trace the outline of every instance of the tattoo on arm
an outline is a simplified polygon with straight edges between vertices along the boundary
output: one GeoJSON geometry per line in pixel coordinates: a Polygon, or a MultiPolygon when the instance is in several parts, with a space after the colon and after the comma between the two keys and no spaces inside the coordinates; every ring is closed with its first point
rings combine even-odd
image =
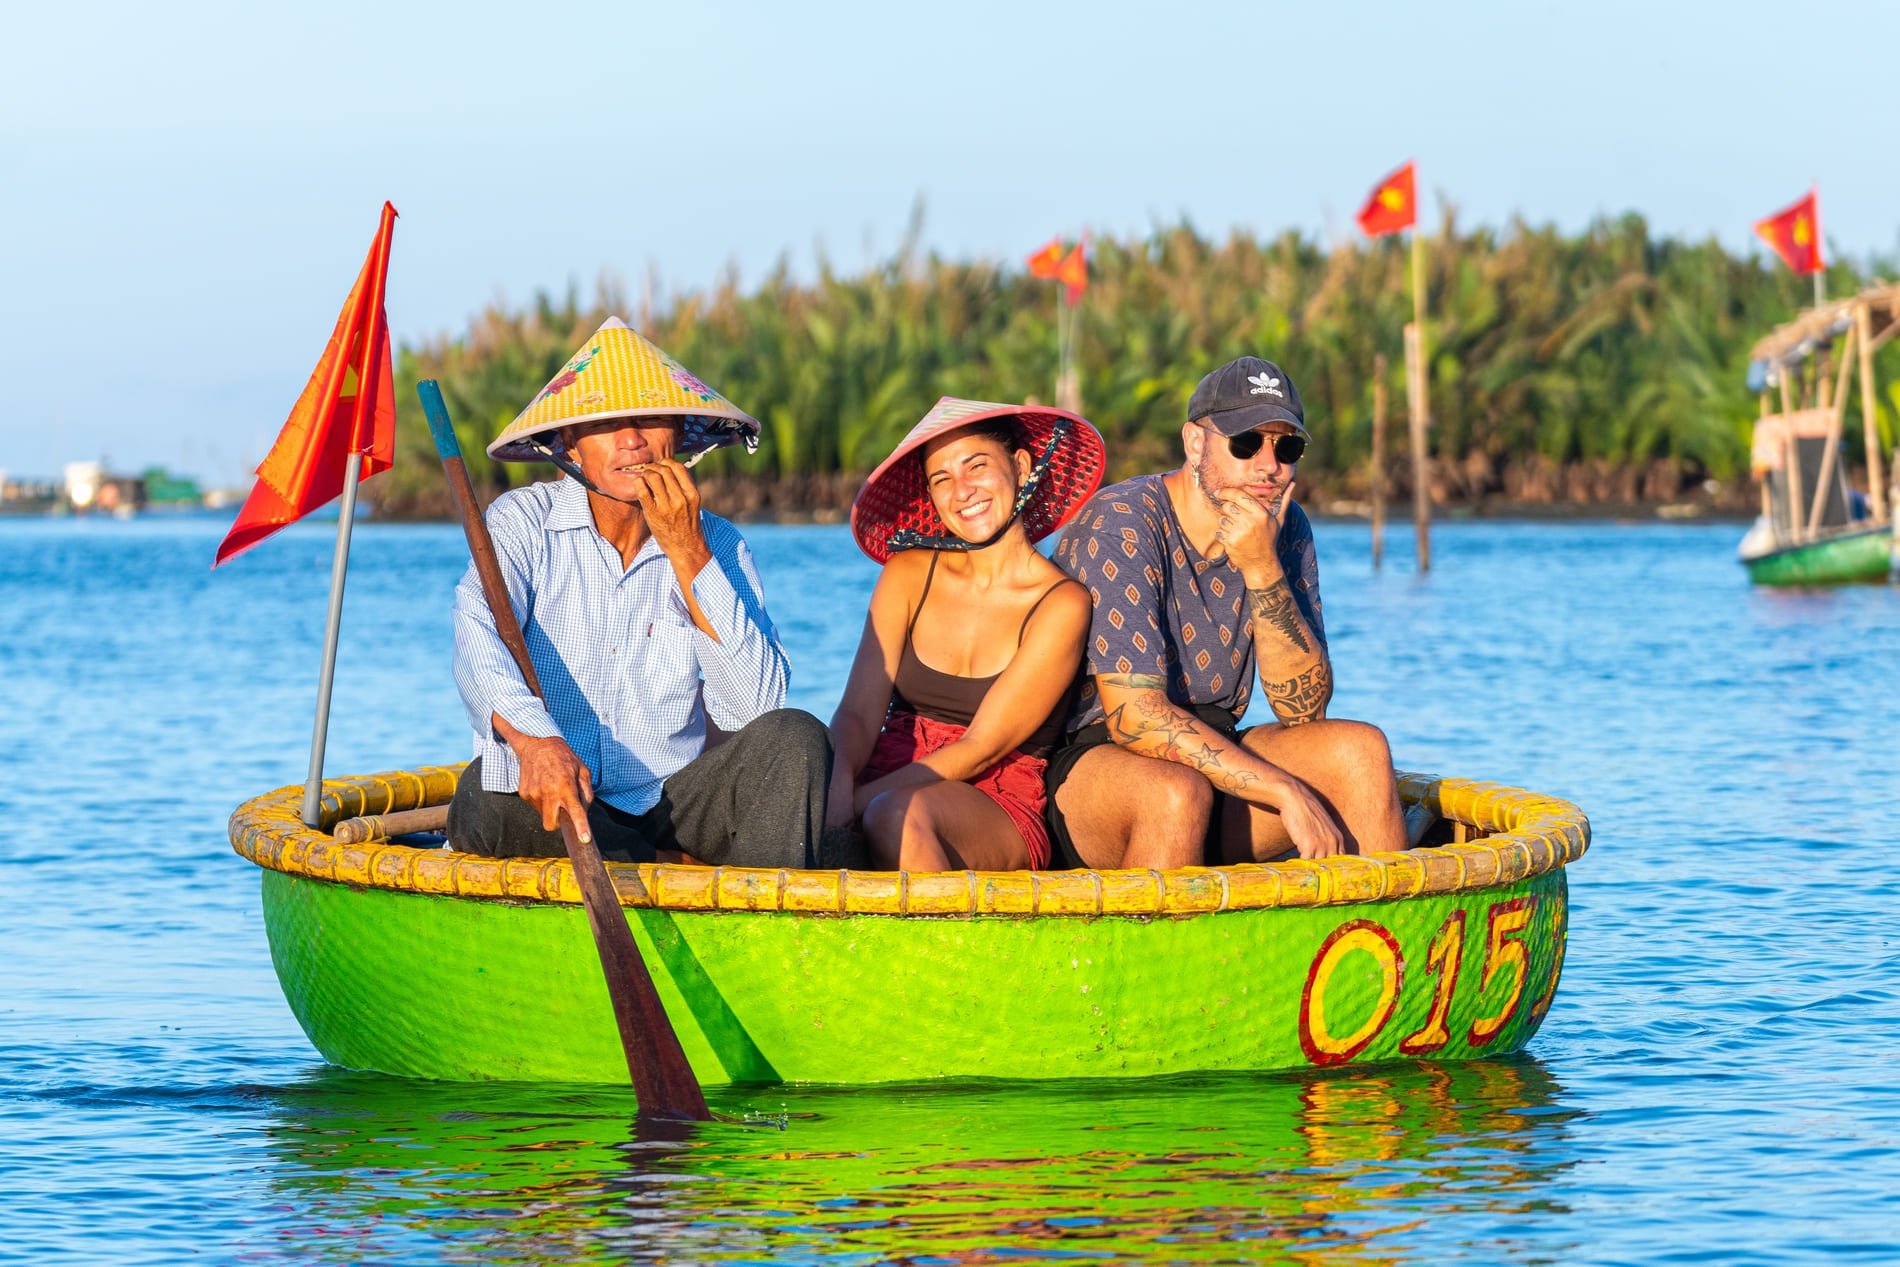
{"type": "Polygon", "coordinates": [[[1227,758],[1231,756],[1209,740],[1216,733],[1197,718],[1168,702],[1162,678],[1143,675],[1114,675],[1101,678],[1128,693],[1127,697],[1105,716],[1105,723],[1115,742],[1146,755],[1175,762],[1197,770],[1223,791],[1238,793],[1261,780],[1255,771],[1234,768],[1227,758]]]}
{"type": "Polygon", "coordinates": [[[1312,649],[1297,603],[1286,580],[1282,579],[1266,590],[1249,590],[1252,618],[1256,626],[1264,624],[1274,629],[1302,653],[1310,653],[1312,649]]]}
{"type": "Polygon", "coordinates": [[[1326,705],[1331,695],[1332,683],[1329,665],[1323,659],[1317,666],[1283,681],[1264,681],[1263,685],[1272,711],[1283,724],[1295,725],[1323,718],[1326,705]]]}

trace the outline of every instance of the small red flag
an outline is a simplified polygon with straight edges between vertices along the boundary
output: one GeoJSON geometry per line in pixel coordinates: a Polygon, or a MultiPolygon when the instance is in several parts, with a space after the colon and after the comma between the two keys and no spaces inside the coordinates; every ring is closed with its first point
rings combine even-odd
{"type": "Polygon", "coordinates": [[[1077,303],[1089,284],[1084,244],[1078,243],[1061,261],[1053,276],[1064,285],[1066,302],[1072,307],[1077,303]]]}
{"type": "Polygon", "coordinates": [[[1056,278],[1064,256],[1064,241],[1059,237],[1052,239],[1040,249],[1028,257],[1027,263],[1031,275],[1038,278],[1056,278]]]}
{"type": "Polygon", "coordinates": [[[1818,215],[1818,192],[1812,189],[1807,196],[1783,210],[1754,224],[1755,231],[1795,273],[1805,275],[1823,271],[1823,264],[1818,215]]]}
{"type": "Polygon", "coordinates": [[[257,470],[257,480],[230,531],[218,547],[214,568],[342,494],[346,461],[350,452],[362,453],[359,481],[389,468],[393,460],[395,409],[392,362],[383,298],[396,208],[385,202],[377,235],[321,358],[273,446],[257,470]]]}
{"type": "Polygon", "coordinates": [[[1356,217],[1363,233],[1375,237],[1395,232],[1414,226],[1417,218],[1414,161],[1409,161],[1388,176],[1374,189],[1356,217]]]}

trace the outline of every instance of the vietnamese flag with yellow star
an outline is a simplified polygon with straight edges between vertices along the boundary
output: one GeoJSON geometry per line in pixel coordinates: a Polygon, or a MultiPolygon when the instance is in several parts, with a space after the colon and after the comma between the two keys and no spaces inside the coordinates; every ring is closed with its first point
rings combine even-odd
{"type": "Polygon", "coordinates": [[[1805,275],[1822,271],[1823,266],[1818,218],[1818,191],[1811,190],[1807,196],[1783,210],[1756,223],[1754,230],[1795,273],[1805,275]]]}
{"type": "Polygon", "coordinates": [[[1415,226],[1417,215],[1414,161],[1409,161],[1389,175],[1375,188],[1357,215],[1358,224],[1368,236],[1377,237],[1415,226]]]}
{"type": "Polygon", "coordinates": [[[1034,277],[1047,279],[1056,277],[1065,255],[1066,244],[1060,236],[1052,239],[1040,249],[1028,257],[1027,263],[1030,274],[1034,277]]]}

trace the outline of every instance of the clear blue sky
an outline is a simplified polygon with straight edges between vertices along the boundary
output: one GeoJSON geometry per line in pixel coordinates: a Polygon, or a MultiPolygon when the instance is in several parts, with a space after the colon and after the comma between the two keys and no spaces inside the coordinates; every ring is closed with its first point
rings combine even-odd
{"type": "Polygon", "coordinates": [[[898,5],[398,3],[110,3],[28,6],[10,15],[0,61],[0,382],[0,470],[52,476],[65,461],[107,456],[118,470],[159,462],[221,484],[240,484],[271,442],[321,350],[387,198],[400,208],[387,306],[398,341],[459,329],[482,306],[617,273],[633,290],[651,263],[669,290],[710,285],[729,261],[753,280],[783,252],[807,268],[819,243],[846,269],[889,253],[921,194],[929,245],[951,255],[1017,258],[1060,230],[1132,234],[1185,216],[1205,231],[1295,229],[1344,240],[1359,201],[1386,170],[1415,155],[1434,224],[1437,194],[1456,203],[1462,223],[1549,222],[1574,230],[1599,213],[1640,210],[1658,231],[1749,248],[1751,223],[1820,183],[1824,232],[1835,252],[1856,256],[1900,250],[1893,51],[1900,47],[1900,2],[1550,4],[1163,3],[898,5]]]}

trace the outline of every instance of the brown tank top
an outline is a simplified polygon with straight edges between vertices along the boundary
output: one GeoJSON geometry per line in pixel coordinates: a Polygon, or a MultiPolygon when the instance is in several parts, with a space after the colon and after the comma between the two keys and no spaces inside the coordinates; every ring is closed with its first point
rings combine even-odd
{"type": "MultiPolygon", "coordinates": [[[[925,584],[907,629],[894,684],[892,707],[937,721],[968,727],[999,674],[982,677],[964,677],[939,671],[923,663],[914,650],[912,635],[932,583],[938,555],[933,552],[925,584]]],[[[1071,707],[1080,666],[1078,661],[1078,673],[1054,709],[1032,735],[1020,745],[1020,750],[1033,756],[1046,756],[1062,738],[1062,727],[1071,707]]],[[[1048,596],[1063,585],[1076,583],[1066,578],[1048,587],[1025,614],[1016,638],[1018,648],[1030,619],[1048,596]]]]}

